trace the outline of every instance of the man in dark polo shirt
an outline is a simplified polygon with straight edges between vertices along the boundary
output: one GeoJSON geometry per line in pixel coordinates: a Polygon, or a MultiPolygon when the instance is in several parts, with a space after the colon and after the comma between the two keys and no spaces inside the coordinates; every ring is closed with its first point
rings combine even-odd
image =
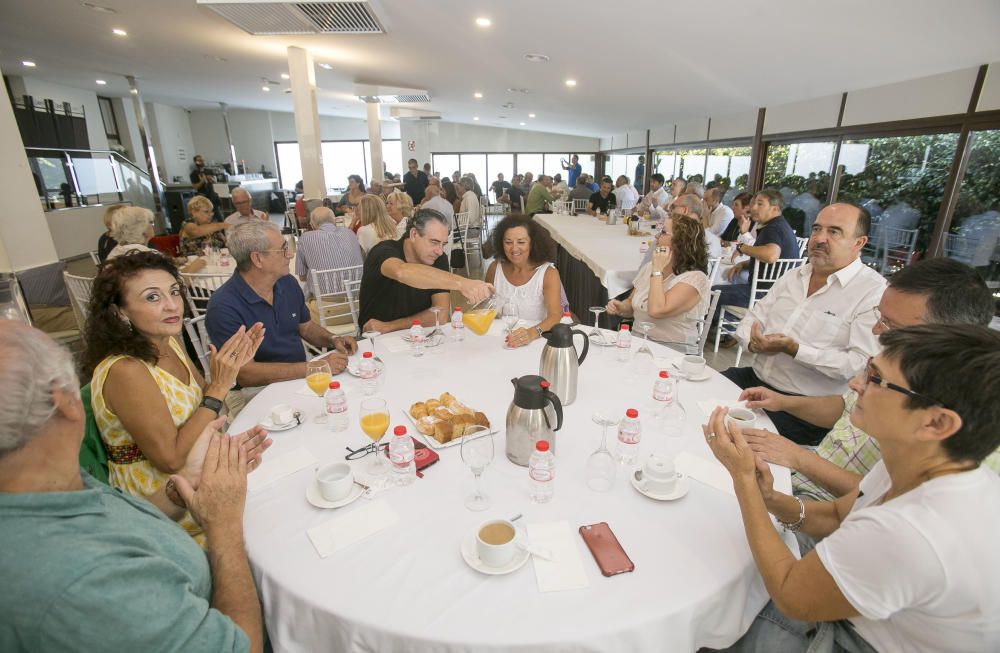
{"type": "Polygon", "coordinates": [[[404,190],[410,197],[413,201],[413,205],[417,205],[424,200],[425,190],[429,183],[428,175],[419,169],[417,160],[411,158],[408,162],[408,172],[404,174],[403,178],[404,190]]]}
{"type": "Polygon", "coordinates": [[[447,218],[437,211],[429,209],[420,209],[409,220],[406,234],[398,240],[381,241],[370,250],[365,260],[360,292],[359,322],[363,330],[384,333],[411,328],[413,320],[419,320],[423,326],[434,326],[434,316],[430,309],[433,305],[443,311],[442,322],[447,322],[450,305],[449,290],[458,290],[472,305],[490,296],[494,290],[491,284],[450,273],[444,249],[449,240],[449,224],[447,218]]]}
{"type": "Polygon", "coordinates": [[[601,182],[599,191],[592,194],[589,198],[589,206],[587,211],[591,216],[600,213],[607,215],[611,209],[615,209],[616,201],[615,195],[611,193],[612,185],[610,178],[601,182]]]}
{"type": "Polygon", "coordinates": [[[214,220],[218,222],[222,222],[221,205],[219,197],[214,189],[215,177],[205,171],[205,166],[203,156],[198,154],[193,158],[194,168],[190,174],[190,181],[196,192],[208,198],[212,203],[214,220]]]}
{"type": "Polygon", "coordinates": [[[306,377],[306,357],[302,340],[318,348],[336,349],[324,357],[335,375],[346,367],[348,355],[356,352],[356,341],[350,337],[336,337],[311,320],[301,287],[289,271],[290,252],[278,228],[270,222],[250,221],[229,229],[227,240],[228,248],[237,265],[237,272],[214,293],[208,305],[206,322],[209,338],[216,347],[220,347],[242,326],[262,322],[265,329],[264,338],[253,360],[242,367],[237,380],[242,387],[263,386],[275,382],[306,377]]]}

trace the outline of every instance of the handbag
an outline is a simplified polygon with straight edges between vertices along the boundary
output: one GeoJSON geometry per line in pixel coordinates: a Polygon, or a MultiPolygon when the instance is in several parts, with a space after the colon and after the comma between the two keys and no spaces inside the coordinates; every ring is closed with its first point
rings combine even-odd
{"type": "Polygon", "coordinates": [[[450,266],[453,268],[464,268],[466,265],[466,259],[464,250],[461,246],[457,246],[450,252],[450,266]]]}

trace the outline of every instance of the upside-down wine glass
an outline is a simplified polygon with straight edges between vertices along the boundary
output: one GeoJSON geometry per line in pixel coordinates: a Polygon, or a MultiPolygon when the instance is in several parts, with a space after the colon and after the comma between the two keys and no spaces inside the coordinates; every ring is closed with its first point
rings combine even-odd
{"type": "Polygon", "coordinates": [[[488,427],[478,425],[467,428],[466,432],[461,441],[460,452],[462,460],[471,470],[474,476],[475,487],[473,493],[466,497],[464,504],[470,511],[482,511],[488,509],[491,505],[491,499],[483,492],[481,484],[481,476],[486,467],[493,461],[495,453],[494,440],[488,427]]]}
{"type": "Polygon", "coordinates": [[[606,492],[613,488],[618,465],[616,460],[607,447],[608,428],[617,424],[619,420],[607,416],[601,412],[595,412],[592,416],[593,421],[602,426],[602,435],[600,447],[589,456],[586,463],[585,472],[587,486],[594,491],[606,492]]]}
{"type": "Polygon", "coordinates": [[[599,327],[599,318],[600,314],[606,312],[606,308],[603,306],[593,306],[588,309],[594,314],[594,325],[589,337],[597,346],[604,346],[607,344],[607,340],[599,327]]]}

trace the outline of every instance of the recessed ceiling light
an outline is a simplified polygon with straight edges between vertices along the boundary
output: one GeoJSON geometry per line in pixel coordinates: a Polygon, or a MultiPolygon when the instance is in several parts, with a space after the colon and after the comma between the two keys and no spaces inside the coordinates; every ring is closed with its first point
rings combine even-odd
{"type": "Polygon", "coordinates": [[[536,116],[537,115],[533,113],[529,113],[528,116],[530,118],[535,118],[536,116]]]}
{"type": "Polygon", "coordinates": [[[549,61],[550,57],[546,55],[542,54],[534,53],[529,53],[524,55],[524,57],[527,61],[535,63],[544,63],[549,61]]]}
{"type": "Polygon", "coordinates": [[[117,12],[115,9],[107,7],[97,5],[93,3],[89,2],[83,2],[82,5],[94,11],[107,14],[116,14],[117,12]]]}
{"type": "Polygon", "coordinates": [[[113,34],[117,36],[123,37],[127,36],[127,32],[124,30],[119,28],[115,28],[114,30],[113,28],[113,34]]]}
{"type": "Polygon", "coordinates": [[[266,92],[268,92],[271,90],[269,86],[265,85],[266,86],[262,86],[262,90],[266,92]]]}
{"type": "Polygon", "coordinates": [[[565,82],[566,86],[571,87],[575,87],[577,84],[576,80],[572,79],[567,79],[565,82]]]}
{"type": "Polygon", "coordinates": [[[320,67],[327,70],[331,70],[332,69],[332,65],[327,63],[320,63],[319,66],[320,67]]]}
{"type": "Polygon", "coordinates": [[[290,79],[290,75],[286,73],[282,73],[281,76],[281,78],[286,80],[290,79]]]}
{"type": "Polygon", "coordinates": [[[483,27],[487,27],[491,26],[492,22],[490,18],[484,17],[478,17],[475,22],[478,26],[483,27]]]}
{"type": "Polygon", "coordinates": [[[36,63],[32,61],[28,60],[22,60],[22,65],[26,67],[35,67],[36,63]]]}
{"type": "Polygon", "coordinates": [[[524,126],[527,124],[524,122],[520,122],[519,124],[520,126],[524,126]]]}
{"type": "Polygon", "coordinates": [[[101,79],[97,79],[96,82],[97,85],[106,85],[107,82],[106,81],[101,79]]]}
{"type": "Polygon", "coordinates": [[[484,95],[480,92],[476,92],[475,91],[474,96],[477,99],[481,99],[483,96],[484,95]]]}
{"type": "Polygon", "coordinates": [[[474,116],[473,119],[475,121],[479,121],[479,117],[478,116],[474,116]]]}

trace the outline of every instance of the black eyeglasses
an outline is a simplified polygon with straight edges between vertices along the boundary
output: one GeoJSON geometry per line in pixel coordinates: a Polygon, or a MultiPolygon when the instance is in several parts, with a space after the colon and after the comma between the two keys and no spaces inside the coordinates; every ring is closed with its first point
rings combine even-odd
{"type": "Polygon", "coordinates": [[[355,450],[349,447],[345,447],[349,453],[345,456],[345,460],[356,460],[364,457],[379,450],[383,451],[388,449],[388,443],[384,444],[373,443],[366,446],[355,450]]]}
{"type": "Polygon", "coordinates": [[[869,358],[865,370],[865,385],[874,384],[882,388],[892,390],[908,396],[924,400],[943,407],[947,407],[941,401],[898,385],[887,381],[874,372],[872,365],[873,358],[869,358]]]}

